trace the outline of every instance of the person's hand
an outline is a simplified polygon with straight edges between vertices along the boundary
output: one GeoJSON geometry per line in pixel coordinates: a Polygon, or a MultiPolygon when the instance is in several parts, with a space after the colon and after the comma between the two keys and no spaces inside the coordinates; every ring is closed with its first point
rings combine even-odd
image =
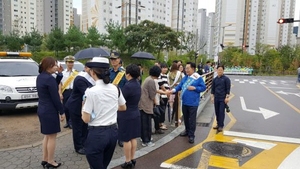
{"type": "Polygon", "coordinates": [[[224,101],[226,105],[229,101],[229,98],[226,97],[224,101]]]}
{"type": "Polygon", "coordinates": [[[214,97],[210,97],[212,98],[210,99],[212,104],[214,103],[214,97]]]}
{"type": "Polygon", "coordinates": [[[63,115],[60,115],[60,120],[61,122],[64,121],[65,117],[65,114],[61,114],[63,115]]]}
{"type": "Polygon", "coordinates": [[[196,87],[192,86],[188,86],[188,88],[186,89],[191,90],[196,90],[196,87]]]}
{"type": "Polygon", "coordinates": [[[63,73],[61,72],[65,69],[60,65],[57,70],[58,72],[59,73],[63,73]]]}
{"type": "Polygon", "coordinates": [[[64,95],[60,94],[60,99],[63,100],[63,96],[64,95]]]}

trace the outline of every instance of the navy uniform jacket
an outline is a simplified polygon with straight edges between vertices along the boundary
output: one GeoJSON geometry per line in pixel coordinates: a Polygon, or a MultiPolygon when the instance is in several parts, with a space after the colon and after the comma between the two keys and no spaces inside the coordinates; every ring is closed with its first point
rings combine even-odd
{"type": "MultiPolygon", "coordinates": [[[[121,67],[120,66],[116,72],[115,72],[113,68],[110,68],[110,82],[112,83],[115,78],[119,72],[121,72],[126,71],[121,67]]],[[[126,74],[124,74],[121,80],[118,85],[118,87],[123,88],[123,87],[125,84],[127,80],[126,81],[125,75],[126,74]]]]}
{"type": "Polygon", "coordinates": [[[93,86],[87,79],[82,76],[78,76],[74,79],[73,88],[71,95],[66,104],[67,109],[71,112],[78,115],[81,115],[81,110],[82,106],[83,96],[85,93],[86,89],[93,86]]]}
{"type": "Polygon", "coordinates": [[[227,76],[223,75],[221,77],[217,76],[213,79],[212,84],[211,94],[215,94],[214,95],[215,98],[219,98],[222,99],[226,97],[226,95],[229,95],[230,94],[230,90],[231,84],[230,80],[227,76]]]}
{"type": "Polygon", "coordinates": [[[62,102],[61,104],[60,98],[58,92],[58,87],[56,79],[50,74],[46,72],[43,72],[38,75],[36,85],[37,83],[37,88],[39,99],[38,108],[38,112],[39,114],[48,113],[58,113],[63,114],[64,112],[62,102]]]}

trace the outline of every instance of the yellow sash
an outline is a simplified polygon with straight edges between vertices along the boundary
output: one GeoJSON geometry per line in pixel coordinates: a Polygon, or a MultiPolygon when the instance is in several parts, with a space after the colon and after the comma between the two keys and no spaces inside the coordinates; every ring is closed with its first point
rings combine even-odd
{"type": "Polygon", "coordinates": [[[122,78],[125,73],[125,71],[121,71],[123,72],[119,72],[113,81],[112,84],[117,85],[118,85],[122,78]]]}
{"type": "Polygon", "coordinates": [[[68,85],[69,86],[70,83],[74,80],[78,73],[77,71],[73,71],[72,74],[71,74],[63,85],[62,88],[62,94],[68,85]]]}

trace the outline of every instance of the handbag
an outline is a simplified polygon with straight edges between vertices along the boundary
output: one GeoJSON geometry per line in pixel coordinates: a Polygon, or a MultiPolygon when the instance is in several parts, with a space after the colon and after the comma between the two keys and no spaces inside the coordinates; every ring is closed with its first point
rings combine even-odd
{"type": "Polygon", "coordinates": [[[159,117],[160,115],[160,111],[158,106],[154,106],[153,109],[153,116],[155,117],[159,117]]]}

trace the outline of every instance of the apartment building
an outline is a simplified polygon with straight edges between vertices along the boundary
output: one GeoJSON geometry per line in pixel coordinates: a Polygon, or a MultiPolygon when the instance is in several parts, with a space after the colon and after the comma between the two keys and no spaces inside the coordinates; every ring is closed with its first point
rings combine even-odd
{"type": "Polygon", "coordinates": [[[292,31],[293,25],[291,24],[285,24],[279,25],[276,23],[279,18],[293,18],[295,9],[295,0],[226,0],[222,0],[217,1],[219,4],[216,5],[216,16],[221,16],[220,23],[219,32],[216,31],[215,33],[219,33],[219,42],[225,46],[229,44],[235,46],[249,46],[243,50],[247,50],[251,54],[255,54],[255,47],[257,43],[265,44],[276,47],[283,45],[292,45],[294,40],[292,31]],[[222,10],[218,10],[221,5],[222,10]]]}
{"type": "Polygon", "coordinates": [[[215,26],[214,27],[215,22],[214,24],[215,18],[215,13],[209,13],[206,20],[206,32],[205,30],[207,37],[207,41],[206,45],[204,49],[204,53],[208,54],[207,55],[208,60],[209,59],[213,59],[215,55],[214,52],[214,40],[215,36],[214,32],[215,26]]]}
{"type": "Polygon", "coordinates": [[[207,10],[205,9],[198,9],[197,16],[196,32],[195,37],[196,35],[196,50],[199,51],[200,54],[204,54],[207,50],[207,45],[206,47],[207,41],[207,29],[208,31],[207,24],[207,18],[206,13],[207,15],[207,10]]]}
{"type": "Polygon", "coordinates": [[[81,15],[79,15],[76,8],[73,8],[73,20],[72,18],[73,22],[73,23],[70,24],[73,25],[80,29],[81,27],[81,15]]]}
{"type": "Polygon", "coordinates": [[[36,0],[12,0],[8,1],[4,0],[0,0],[0,27],[3,32],[3,34],[9,34],[10,32],[14,32],[23,35],[27,32],[31,32],[31,31],[36,25],[37,24],[36,19],[36,0]]]}

